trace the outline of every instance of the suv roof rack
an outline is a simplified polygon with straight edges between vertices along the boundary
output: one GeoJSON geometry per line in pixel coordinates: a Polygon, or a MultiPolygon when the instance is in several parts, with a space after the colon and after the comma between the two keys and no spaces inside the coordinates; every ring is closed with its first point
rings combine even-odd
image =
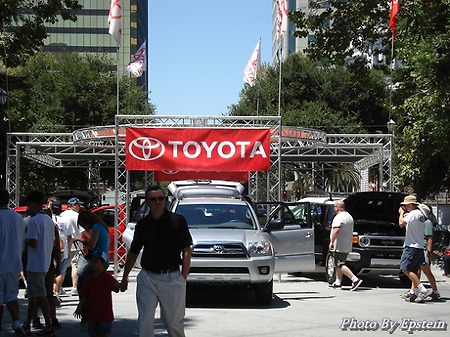
{"type": "Polygon", "coordinates": [[[168,190],[172,193],[173,197],[180,199],[180,198],[191,197],[230,197],[235,198],[241,196],[245,189],[243,185],[237,182],[224,181],[220,180],[184,180],[180,181],[171,182],[168,186],[168,190]]]}

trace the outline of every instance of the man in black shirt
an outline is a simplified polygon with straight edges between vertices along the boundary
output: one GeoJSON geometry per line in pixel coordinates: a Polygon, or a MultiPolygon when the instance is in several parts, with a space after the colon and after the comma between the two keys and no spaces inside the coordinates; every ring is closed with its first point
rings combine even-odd
{"type": "Polygon", "coordinates": [[[137,277],[137,288],[136,292],[138,312],[139,337],[153,337],[155,314],[156,308],[159,302],[161,309],[161,315],[167,328],[170,337],[185,337],[183,321],[185,313],[186,281],[190,267],[192,239],[186,221],[182,216],[169,211],[165,207],[165,196],[163,190],[158,186],[150,186],[146,192],[146,202],[150,209],[150,213],[136,224],[134,236],[126,259],[121,286],[122,292],[127,289],[129,274],[136,261],[138,255],[143,247],[141,262],[142,269],[137,277]]]}

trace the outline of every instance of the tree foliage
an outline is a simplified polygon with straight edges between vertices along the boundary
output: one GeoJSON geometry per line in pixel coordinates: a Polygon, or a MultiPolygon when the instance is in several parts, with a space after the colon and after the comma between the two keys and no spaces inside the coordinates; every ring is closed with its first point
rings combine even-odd
{"type": "MultiPolygon", "coordinates": [[[[300,54],[292,54],[282,63],[281,108],[281,114],[284,125],[307,127],[318,129],[331,133],[376,132],[385,129],[387,114],[385,103],[388,94],[382,74],[373,70],[365,69],[363,77],[343,66],[327,67],[320,67],[300,54]]],[[[247,86],[241,91],[239,103],[230,107],[230,114],[237,116],[244,115],[277,115],[278,111],[279,66],[272,67],[264,65],[258,75],[257,83],[254,87],[247,86]]]]}
{"type": "MultiPolygon", "coordinates": [[[[1,115],[8,124],[9,131],[3,128],[2,132],[72,132],[77,129],[92,126],[113,125],[117,110],[116,103],[116,88],[117,80],[116,73],[110,71],[111,61],[107,56],[82,56],[78,54],[66,54],[59,60],[49,53],[38,53],[23,66],[9,70],[9,100],[8,105],[0,106],[1,115]]],[[[87,189],[87,169],[61,169],[57,170],[23,160],[21,170],[22,192],[26,193],[32,189],[39,189],[47,192],[63,187],[70,188],[87,189]]],[[[119,114],[154,114],[154,106],[148,103],[143,88],[137,86],[134,79],[122,76],[119,84],[120,92],[119,114]]],[[[113,172],[103,171],[102,177],[110,181],[114,181],[113,172]]]]}
{"type": "Polygon", "coordinates": [[[309,58],[326,64],[343,65],[351,58],[355,63],[366,64],[367,60],[363,55],[383,53],[389,55],[390,40],[390,33],[388,28],[390,1],[368,0],[349,0],[345,1],[339,0],[330,0],[326,1],[309,1],[309,10],[302,9],[290,12],[288,16],[296,27],[295,36],[299,37],[308,38],[309,45],[305,52],[309,58]],[[355,49],[362,53],[354,56],[355,49]]]}
{"type": "MultiPolygon", "coordinates": [[[[10,92],[9,96],[9,107],[6,115],[10,122],[12,131],[45,132],[70,132],[83,127],[114,124],[114,117],[117,111],[116,102],[116,92],[117,82],[116,73],[110,71],[110,60],[105,56],[70,54],[65,54],[59,61],[50,53],[39,53],[28,62],[25,66],[10,70],[9,81],[10,92]]],[[[120,93],[120,101],[119,110],[121,114],[143,114],[147,111],[153,114],[154,108],[147,103],[144,90],[135,84],[135,80],[122,76],[119,83],[120,93]]]]}
{"type": "Polygon", "coordinates": [[[76,21],[76,17],[73,12],[82,8],[78,0],[2,0],[0,3],[0,47],[3,63],[13,67],[24,64],[28,57],[38,52],[43,45],[43,42],[48,35],[48,25],[57,22],[59,18],[66,20],[76,21]]]}
{"type": "Polygon", "coordinates": [[[420,2],[414,1],[406,1],[402,2],[399,38],[396,42],[398,53],[398,57],[402,60],[404,67],[397,70],[395,78],[398,88],[395,97],[396,106],[395,115],[399,123],[398,138],[398,179],[403,186],[412,188],[418,195],[423,197],[429,194],[433,194],[443,189],[449,190],[450,184],[450,141],[448,136],[450,132],[450,93],[447,86],[450,81],[450,1],[437,1],[425,0],[420,2]]]}
{"type": "MultiPolygon", "coordinates": [[[[420,1],[402,0],[398,19],[398,34],[394,44],[395,57],[401,65],[394,70],[393,75],[394,90],[392,97],[392,117],[397,124],[395,178],[399,188],[416,193],[420,198],[450,187],[450,159],[448,155],[450,148],[448,136],[450,130],[449,95],[448,86],[450,74],[450,4],[449,0],[424,0],[420,1]]],[[[328,1],[310,1],[309,5],[313,7],[309,12],[295,11],[289,14],[297,29],[295,36],[310,37],[306,53],[311,59],[326,64],[342,65],[353,59],[353,48],[369,54],[383,53],[389,63],[391,51],[391,33],[388,27],[390,2],[347,0],[349,1],[332,0],[328,1]]],[[[358,57],[353,65],[362,70],[365,63],[364,57],[358,57]]]]}

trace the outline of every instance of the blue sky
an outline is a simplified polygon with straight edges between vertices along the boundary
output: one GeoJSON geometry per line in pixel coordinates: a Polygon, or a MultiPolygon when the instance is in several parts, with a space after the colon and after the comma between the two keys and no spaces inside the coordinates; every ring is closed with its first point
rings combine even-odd
{"type": "Polygon", "coordinates": [[[149,0],[148,78],[151,102],[156,105],[157,115],[220,115],[229,113],[227,107],[238,102],[240,92],[243,87],[243,70],[252,53],[257,42],[261,37],[261,63],[271,63],[271,14],[272,0],[149,0]]]}

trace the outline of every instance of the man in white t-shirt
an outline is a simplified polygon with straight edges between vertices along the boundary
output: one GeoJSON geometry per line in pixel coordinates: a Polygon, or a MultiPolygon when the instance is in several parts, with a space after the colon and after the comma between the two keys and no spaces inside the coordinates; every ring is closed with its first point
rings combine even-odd
{"type": "Polygon", "coordinates": [[[60,238],[62,245],[61,249],[62,257],[61,263],[60,274],[56,278],[54,291],[57,298],[59,299],[59,295],[61,291],[67,268],[67,264],[70,263],[69,256],[72,246],[73,240],[73,236],[75,232],[72,226],[67,222],[65,218],[61,217],[61,211],[62,205],[59,200],[54,200],[51,204],[52,215],[53,220],[56,225],[58,229],[60,238]]]}
{"type": "MultiPolygon", "coordinates": [[[[22,324],[19,319],[19,308],[18,299],[19,287],[18,276],[22,270],[22,255],[25,229],[23,219],[19,214],[8,208],[9,200],[9,194],[5,189],[1,189],[0,192],[0,312],[3,313],[3,304],[5,304],[13,320],[12,327],[17,336],[25,336],[25,332],[22,328],[22,324]]],[[[0,315],[0,332],[2,329],[2,323],[1,321],[2,315],[0,315]]]]}
{"type": "Polygon", "coordinates": [[[39,305],[45,320],[45,327],[40,333],[41,336],[54,336],[54,331],[52,325],[50,310],[45,283],[45,276],[49,269],[52,258],[52,251],[55,244],[55,226],[50,216],[42,212],[42,207],[44,198],[41,192],[32,192],[27,200],[28,210],[31,216],[27,223],[27,228],[25,236],[25,241],[27,245],[27,266],[26,268],[27,274],[28,309],[26,322],[23,327],[29,332],[31,320],[36,317],[38,304],[39,305]]]}
{"type": "Polygon", "coordinates": [[[355,276],[345,263],[348,255],[352,248],[352,243],[354,222],[352,217],[345,209],[345,203],[341,199],[334,202],[334,210],[336,214],[333,220],[331,228],[330,237],[329,251],[333,254],[334,258],[336,273],[336,279],[334,283],[329,286],[333,288],[341,288],[342,277],[344,275],[351,279],[352,285],[350,291],[356,290],[362,282],[362,280],[355,276]]]}
{"type": "Polygon", "coordinates": [[[406,232],[405,237],[403,254],[402,254],[400,267],[403,273],[409,278],[416,289],[418,289],[418,294],[408,298],[409,301],[414,302],[423,302],[425,298],[431,295],[432,290],[427,290],[420,280],[418,273],[421,267],[425,261],[423,248],[425,231],[425,216],[418,208],[417,198],[413,195],[407,195],[404,199],[399,210],[399,227],[406,227],[406,232]]]}
{"type": "MultiPolygon", "coordinates": [[[[73,231],[72,237],[75,238],[81,237],[81,231],[78,225],[78,213],[83,202],[81,202],[78,198],[74,197],[68,200],[68,209],[61,213],[61,218],[73,231]]],[[[72,285],[71,296],[78,296],[77,286],[78,280],[77,268],[78,264],[78,257],[77,250],[82,249],[82,246],[78,247],[76,242],[74,242],[71,247],[68,258],[71,263],[72,270],[71,271],[72,285]]]]}

